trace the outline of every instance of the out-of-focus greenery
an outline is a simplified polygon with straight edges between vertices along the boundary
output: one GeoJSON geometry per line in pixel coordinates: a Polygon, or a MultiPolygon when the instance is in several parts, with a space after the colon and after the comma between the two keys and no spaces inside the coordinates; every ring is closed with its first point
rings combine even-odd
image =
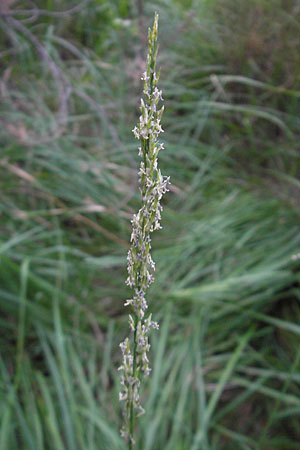
{"type": "Polygon", "coordinates": [[[137,185],[137,145],[131,132],[136,121],[144,64],[146,30],[156,9],[160,16],[160,49],[161,81],[166,107],[163,124],[165,149],[161,154],[162,173],[171,176],[172,186],[164,207],[163,228],[153,239],[154,257],[157,264],[156,280],[149,295],[150,307],[162,328],[152,336],[152,372],[143,394],[146,412],[138,425],[137,450],[174,450],[299,449],[300,375],[299,261],[291,256],[300,252],[299,206],[300,142],[300,95],[299,86],[300,4],[298,0],[223,0],[205,1],[163,0],[159,2],[88,0],[73,12],[56,14],[74,7],[77,2],[46,0],[35,3],[5,0],[1,5],[1,64],[0,255],[0,376],[0,450],[120,450],[126,448],[119,435],[121,416],[118,398],[120,351],[118,345],[127,332],[127,312],[123,305],[129,293],[124,284],[132,214],[140,206],[137,185]]]}

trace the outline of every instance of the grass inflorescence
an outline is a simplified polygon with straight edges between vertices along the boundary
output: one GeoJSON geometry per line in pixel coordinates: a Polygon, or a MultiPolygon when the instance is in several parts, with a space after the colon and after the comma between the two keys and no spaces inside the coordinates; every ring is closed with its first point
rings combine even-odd
{"type": "Polygon", "coordinates": [[[121,431],[122,435],[129,443],[129,449],[134,447],[134,428],[135,416],[145,413],[140,401],[140,384],[143,376],[148,376],[151,370],[149,364],[148,354],[150,347],[148,336],[151,328],[158,329],[158,323],[153,321],[151,314],[147,315],[148,304],[145,297],[147,290],[154,280],[153,272],[155,268],[155,264],[151,256],[151,236],[152,232],[161,228],[160,222],[162,209],[161,200],[164,194],[168,191],[169,177],[163,177],[158,166],[158,155],[163,146],[158,140],[158,136],[163,130],[161,126],[161,119],[164,107],[158,108],[158,104],[162,99],[162,93],[157,86],[159,77],[156,71],[156,61],[158,49],[157,39],[158,29],[158,15],[156,12],[153,27],[148,33],[148,43],[147,66],[142,78],[144,82],[144,97],[141,101],[141,114],[138,125],[133,129],[134,136],[140,140],[139,154],[141,161],[139,172],[140,193],[142,198],[142,205],[137,214],[134,214],[132,221],[131,246],[127,258],[128,277],[126,283],[133,291],[133,298],[126,301],[125,306],[130,306],[133,312],[129,316],[129,323],[132,339],[126,338],[120,345],[123,357],[122,366],[118,369],[122,371],[121,380],[122,390],[120,394],[120,400],[125,402],[124,415],[125,424],[121,431]]]}

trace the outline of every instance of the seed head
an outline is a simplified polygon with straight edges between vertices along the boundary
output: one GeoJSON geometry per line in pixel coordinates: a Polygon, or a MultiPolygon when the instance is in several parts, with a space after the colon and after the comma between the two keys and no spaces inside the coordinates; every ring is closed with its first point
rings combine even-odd
{"type": "Polygon", "coordinates": [[[155,269],[155,264],[151,256],[151,232],[161,229],[161,213],[163,208],[160,203],[163,196],[168,190],[170,182],[169,177],[163,177],[158,167],[158,152],[163,149],[163,144],[158,142],[158,136],[163,132],[161,121],[164,107],[158,108],[158,104],[163,100],[161,91],[157,86],[159,76],[156,71],[158,14],[155,14],[154,24],[148,35],[148,44],[147,67],[141,78],[144,83],[143,93],[145,98],[141,100],[139,123],[132,130],[135,137],[141,141],[138,153],[141,158],[140,168],[138,173],[140,191],[142,199],[142,205],[138,212],[133,215],[132,222],[131,245],[127,258],[127,265],[128,275],[126,283],[133,291],[133,297],[124,303],[131,308],[133,315],[129,315],[129,326],[132,334],[133,346],[131,352],[130,341],[127,337],[120,345],[123,357],[123,362],[120,368],[121,373],[121,387],[120,400],[125,402],[125,424],[121,432],[122,436],[133,443],[133,422],[132,411],[135,410],[138,416],[144,412],[140,402],[139,391],[141,378],[150,374],[148,354],[150,348],[149,335],[151,328],[158,329],[158,324],[152,320],[151,314],[146,317],[146,312],[148,305],[145,296],[147,289],[154,280],[153,273],[155,269]]]}

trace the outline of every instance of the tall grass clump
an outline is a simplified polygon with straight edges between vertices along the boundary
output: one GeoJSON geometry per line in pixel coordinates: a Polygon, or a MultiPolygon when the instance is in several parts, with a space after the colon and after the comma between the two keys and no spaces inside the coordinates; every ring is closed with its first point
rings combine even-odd
{"type": "Polygon", "coordinates": [[[151,254],[156,263],[155,280],[147,290],[147,300],[153,299],[150,310],[161,329],[151,334],[151,375],[141,383],[140,398],[146,413],[134,421],[134,448],[145,450],[299,450],[300,372],[300,286],[298,253],[300,248],[299,219],[300,133],[299,80],[297,76],[299,12],[296,3],[276,0],[238,0],[145,2],[140,17],[129,0],[50,1],[44,2],[10,2],[9,13],[1,15],[1,76],[0,241],[0,450],[125,450],[129,446],[119,433],[125,401],[119,402],[121,353],[119,344],[128,335],[128,315],[121,299],[133,298],[124,285],[132,215],[142,207],[136,177],[139,157],[131,131],[140,97],[140,76],[146,65],[141,57],[145,26],[157,9],[160,23],[158,65],[163,66],[159,83],[169,103],[163,117],[165,150],[159,154],[159,168],[172,177],[171,194],[164,197],[163,232],[151,234],[151,254]]]}
{"type": "Polygon", "coordinates": [[[140,403],[139,389],[142,376],[148,376],[150,372],[149,362],[147,354],[150,348],[148,335],[151,328],[159,329],[157,322],[152,321],[152,314],[145,318],[145,313],[148,307],[145,297],[146,290],[154,280],[152,273],[155,268],[155,264],[150,254],[151,246],[151,232],[161,228],[160,223],[162,207],[160,201],[164,193],[168,192],[169,177],[163,177],[158,167],[158,153],[164,147],[157,139],[162,130],[160,123],[164,107],[158,110],[157,105],[162,98],[162,93],[157,86],[159,77],[156,71],[158,15],[156,12],[154,21],[153,30],[149,29],[148,43],[147,67],[142,77],[144,84],[144,97],[141,101],[141,114],[138,125],[133,129],[134,136],[140,140],[139,155],[142,159],[139,172],[140,191],[142,198],[142,205],[138,213],[133,216],[132,223],[131,246],[127,256],[128,268],[128,277],[126,283],[134,292],[133,298],[126,301],[125,306],[130,306],[133,314],[129,316],[129,323],[132,336],[132,343],[128,337],[120,345],[123,356],[123,365],[119,368],[122,372],[121,379],[122,391],[120,395],[120,400],[125,402],[125,424],[121,431],[122,436],[129,440],[129,448],[133,448],[134,421],[136,413],[140,414],[145,412],[140,403]]]}

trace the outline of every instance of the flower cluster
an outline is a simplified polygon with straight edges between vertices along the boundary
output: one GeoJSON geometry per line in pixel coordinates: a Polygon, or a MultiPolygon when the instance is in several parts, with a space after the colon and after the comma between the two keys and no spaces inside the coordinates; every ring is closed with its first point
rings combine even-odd
{"type": "Polygon", "coordinates": [[[129,324],[132,335],[132,351],[129,338],[120,344],[123,356],[123,362],[120,368],[122,390],[120,394],[120,400],[125,402],[125,425],[120,433],[133,444],[133,424],[136,411],[140,414],[144,412],[139,400],[139,391],[141,376],[150,374],[149,362],[147,354],[150,348],[148,336],[151,328],[158,328],[158,324],[152,320],[151,314],[146,318],[147,303],[145,296],[146,290],[154,280],[153,273],[155,269],[155,264],[151,256],[151,233],[161,228],[160,224],[162,207],[160,203],[163,195],[168,191],[169,177],[163,177],[158,167],[158,153],[164,146],[158,142],[158,136],[163,130],[160,123],[164,107],[158,108],[158,104],[162,99],[162,93],[157,86],[159,77],[156,72],[157,38],[158,15],[156,13],[153,28],[149,29],[148,42],[147,68],[142,77],[144,84],[144,97],[141,101],[139,124],[132,130],[136,138],[140,140],[139,155],[141,159],[139,174],[139,181],[142,205],[138,213],[133,216],[132,223],[131,246],[127,256],[128,268],[128,276],[126,283],[133,291],[133,297],[125,302],[125,306],[130,306],[133,314],[129,316],[129,324]]]}

